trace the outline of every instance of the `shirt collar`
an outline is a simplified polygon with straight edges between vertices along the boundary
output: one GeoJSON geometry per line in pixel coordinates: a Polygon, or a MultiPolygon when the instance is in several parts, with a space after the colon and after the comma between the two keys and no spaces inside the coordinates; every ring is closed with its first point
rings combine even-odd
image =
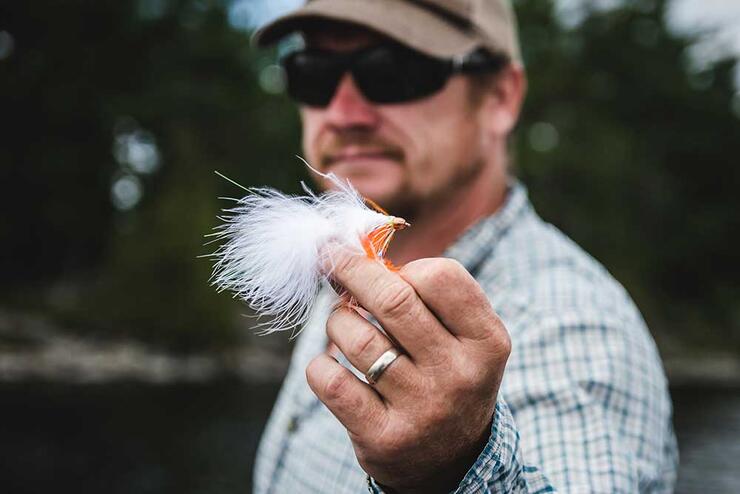
{"type": "Polygon", "coordinates": [[[482,219],[466,230],[458,240],[445,251],[444,256],[455,259],[461,263],[468,271],[474,274],[482,262],[488,258],[495,245],[505,234],[518,218],[532,209],[525,186],[516,179],[511,179],[508,187],[507,196],[502,206],[492,215],[482,219]]]}

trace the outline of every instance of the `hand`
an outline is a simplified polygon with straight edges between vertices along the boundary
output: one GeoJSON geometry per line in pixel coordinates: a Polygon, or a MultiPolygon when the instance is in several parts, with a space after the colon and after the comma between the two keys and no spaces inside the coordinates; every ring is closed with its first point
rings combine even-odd
{"type": "Polygon", "coordinates": [[[351,293],[362,307],[373,314],[394,342],[384,335],[354,309],[347,307],[336,310],[327,321],[328,337],[357,369],[365,373],[375,360],[389,348],[396,347],[404,352],[385,371],[374,386],[364,383],[326,353],[315,358],[306,369],[308,383],[317,396],[346,428],[360,464],[366,472],[390,490],[401,492],[448,492],[456,487],[482,450],[489,436],[498,391],[511,346],[507,331],[494,312],[480,286],[458,262],[447,259],[424,259],[407,264],[398,273],[387,270],[381,263],[356,255],[341,254],[332,277],[351,293]]]}

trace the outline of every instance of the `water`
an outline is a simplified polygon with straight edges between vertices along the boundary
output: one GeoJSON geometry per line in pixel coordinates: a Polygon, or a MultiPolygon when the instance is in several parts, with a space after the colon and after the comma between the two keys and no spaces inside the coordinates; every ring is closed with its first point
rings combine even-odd
{"type": "MultiPolygon", "coordinates": [[[[221,381],[216,383],[160,386],[128,383],[97,385],[66,385],[43,383],[0,384],[0,493],[15,494],[55,492],[129,494],[167,493],[190,494],[243,494],[251,491],[251,470],[258,439],[277,391],[276,385],[246,384],[240,381],[221,381]]],[[[740,455],[740,389],[698,388],[674,388],[675,421],[681,449],[682,463],[677,493],[737,492],[740,479],[737,466],[740,455]]]]}
{"type": "Polygon", "coordinates": [[[74,493],[145,494],[154,493],[207,494],[248,493],[251,489],[251,469],[260,432],[269,413],[277,390],[275,386],[246,385],[227,381],[202,385],[159,386],[136,384],[115,384],[80,386],[23,383],[0,386],[0,492],[7,494],[44,493],[74,493]]]}
{"type": "Polygon", "coordinates": [[[678,437],[681,457],[681,465],[676,492],[685,494],[714,493],[740,493],[740,388],[703,387],[673,389],[672,394],[675,408],[674,423],[678,437]]]}

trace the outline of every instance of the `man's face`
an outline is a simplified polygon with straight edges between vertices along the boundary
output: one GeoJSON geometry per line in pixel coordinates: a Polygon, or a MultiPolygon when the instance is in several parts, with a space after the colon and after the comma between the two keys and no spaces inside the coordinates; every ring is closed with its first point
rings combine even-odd
{"type": "MultiPolygon", "coordinates": [[[[310,163],[324,173],[332,172],[341,178],[349,179],[358,191],[391,212],[412,219],[421,208],[432,206],[453,189],[465,186],[478,175],[482,166],[485,137],[479,108],[472,103],[470,82],[462,76],[452,77],[441,91],[421,100],[391,105],[373,103],[366,100],[348,73],[343,76],[329,105],[324,108],[302,107],[303,146],[310,163]]],[[[353,30],[326,30],[308,36],[309,46],[340,52],[354,51],[382,41],[379,36],[367,31],[353,30]]]]}

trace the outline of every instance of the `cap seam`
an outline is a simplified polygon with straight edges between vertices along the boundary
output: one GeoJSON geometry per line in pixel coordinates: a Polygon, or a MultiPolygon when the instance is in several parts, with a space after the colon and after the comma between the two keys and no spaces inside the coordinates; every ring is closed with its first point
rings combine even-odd
{"type": "Polygon", "coordinates": [[[474,26],[474,24],[470,18],[471,10],[468,6],[467,13],[468,19],[462,16],[444,9],[438,5],[426,2],[423,0],[406,0],[409,2],[441,18],[454,24],[456,27],[465,29],[466,31],[470,32],[474,26]]]}

